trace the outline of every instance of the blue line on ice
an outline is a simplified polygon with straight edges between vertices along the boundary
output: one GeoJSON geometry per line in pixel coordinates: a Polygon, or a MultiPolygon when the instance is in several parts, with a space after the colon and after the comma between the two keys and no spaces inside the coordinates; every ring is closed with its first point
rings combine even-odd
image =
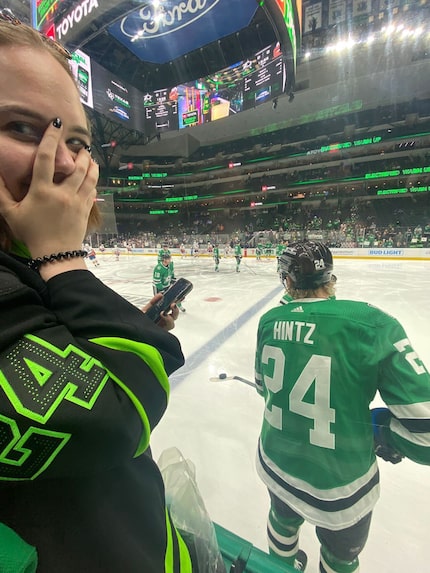
{"type": "Polygon", "coordinates": [[[279,286],[267,294],[255,304],[244,312],[237,318],[201,347],[186,358],[184,367],[179,370],[179,372],[170,376],[170,380],[172,388],[179,385],[188,375],[194,369],[199,366],[213,353],[233,335],[270,301],[278,294],[281,299],[282,293],[279,286]]]}

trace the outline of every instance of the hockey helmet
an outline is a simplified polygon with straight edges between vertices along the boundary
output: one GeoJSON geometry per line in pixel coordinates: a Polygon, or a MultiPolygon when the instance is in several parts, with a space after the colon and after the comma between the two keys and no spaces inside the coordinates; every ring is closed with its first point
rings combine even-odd
{"type": "Polygon", "coordinates": [[[304,241],[290,244],[285,250],[279,259],[280,277],[284,285],[288,275],[294,284],[294,288],[302,290],[312,290],[330,282],[332,280],[333,260],[331,252],[327,246],[320,242],[304,241]]]}

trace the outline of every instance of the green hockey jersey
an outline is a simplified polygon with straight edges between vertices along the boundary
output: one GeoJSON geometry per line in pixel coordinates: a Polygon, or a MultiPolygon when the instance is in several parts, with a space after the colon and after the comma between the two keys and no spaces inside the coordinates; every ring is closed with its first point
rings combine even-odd
{"type": "Polygon", "coordinates": [[[411,346],[403,328],[396,319],[367,303],[332,299],[301,299],[282,304],[263,315],[259,321],[255,366],[255,379],[258,392],[265,397],[265,410],[258,448],[257,461],[258,474],[269,489],[311,523],[336,530],[351,526],[373,509],[379,495],[379,476],[374,450],[373,434],[369,405],[378,391],[393,415],[390,426],[389,441],[393,448],[418,463],[430,464],[430,376],[411,346]]]}
{"type": "Polygon", "coordinates": [[[170,285],[173,278],[174,278],[173,265],[169,264],[166,268],[162,263],[158,263],[155,267],[153,273],[153,284],[154,294],[161,292],[167,289],[170,285]]]}

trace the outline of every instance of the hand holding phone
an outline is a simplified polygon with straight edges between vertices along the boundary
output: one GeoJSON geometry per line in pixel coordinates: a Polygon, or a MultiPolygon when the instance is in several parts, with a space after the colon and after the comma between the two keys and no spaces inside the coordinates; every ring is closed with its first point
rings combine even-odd
{"type": "Polygon", "coordinates": [[[165,312],[169,310],[172,304],[178,303],[184,300],[185,298],[193,288],[193,284],[185,278],[180,278],[164,292],[162,298],[145,313],[152,320],[157,323],[165,312]]]}

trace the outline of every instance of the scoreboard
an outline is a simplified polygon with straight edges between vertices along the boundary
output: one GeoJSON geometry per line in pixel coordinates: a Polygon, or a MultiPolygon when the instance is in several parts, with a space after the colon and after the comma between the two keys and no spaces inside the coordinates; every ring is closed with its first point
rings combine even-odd
{"type": "Polygon", "coordinates": [[[275,48],[269,47],[261,51],[256,54],[257,70],[248,76],[244,78],[243,97],[243,109],[246,110],[257,106],[283,93],[285,73],[283,59],[278,53],[279,48],[276,45],[275,48]]]}
{"type": "Polygon", "coordinates": [[[143,93],[130,84],[122,80],[95,62],[82,51],[76,50],[72,55],[71,65],[80,93],[82,103],[106,116],[111,120],[143,133],[150,137],[162,132],[182,129],[217,120],[254,108],[284,93],[286,72],[283,58],[278,44],[274,44],[255,54],[254,58],[222,70],[213,77],[203,78],[190,83],[143,93]]]}
{"type": "Polygon", "coordinates": [[[171,89],[163,89],[145,93],[141,97],[144,113],[144,118],[145,132],[149,134],[166,131],[179,129],[178,118],[178,97],[176,88],[171,89]]]}

